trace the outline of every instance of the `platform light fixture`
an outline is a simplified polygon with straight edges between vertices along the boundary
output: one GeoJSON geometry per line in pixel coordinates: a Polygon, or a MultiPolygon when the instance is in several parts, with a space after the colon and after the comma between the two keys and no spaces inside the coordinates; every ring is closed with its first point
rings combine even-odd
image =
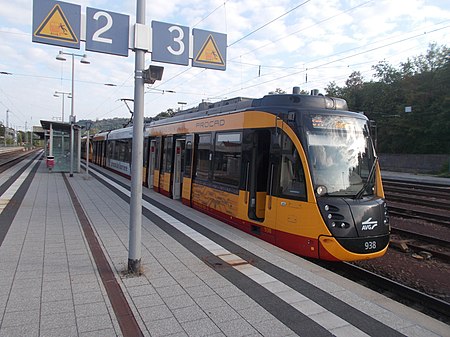
{"type": "Polygon", "coordinates": [[[62,107],[61,122],[64,123],[64,114],[65,106],[64,99],[67,95],[67,98],[72,98],[71,94],[70,92],[56,91],[55,92],[53,96],[56,97],[62,97],[62,107]]]}
{"type": "Polygon", "coordinates": [[[74,89],[74,60],[75,56],[81,57],[80,62],[84,64],[90,64],[90,62],[87,58],[87,54],[83,54],[67,53],[60,50],[56,58],[57,60],[62,61],[66,61],[65,55],[71,56],[72,62],[72,78],[71,80],[72,88],[71,92],[72,96],[71,109],[70,122],[71,126],[70,128],[71,132],[70,141],[70,177],[73,177],[73,172],[74,150],[74,131],[73,126],[74,122],[74,104],[75,100],[74,89]]]}

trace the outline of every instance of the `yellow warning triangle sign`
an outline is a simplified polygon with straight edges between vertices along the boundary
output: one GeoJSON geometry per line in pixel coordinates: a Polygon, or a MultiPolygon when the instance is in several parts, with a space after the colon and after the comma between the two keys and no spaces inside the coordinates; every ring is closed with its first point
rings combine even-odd
{"type": "Polygon", "coordinates": [[[78,43],[78,39],[65,15],[60,6],[57,3],[53,8],[38,27],[34,34],[35,36],[44,38],[48,38],[63,41],[69,42],[78,43]]]}
{"type": "Polygon", "coordinates": [[[212,35],[209,35],[206,41],[203,46],[200,50],[195,59],[196,62],[224,66],[225,64],[223,60],[222,56],[212,35]]]}

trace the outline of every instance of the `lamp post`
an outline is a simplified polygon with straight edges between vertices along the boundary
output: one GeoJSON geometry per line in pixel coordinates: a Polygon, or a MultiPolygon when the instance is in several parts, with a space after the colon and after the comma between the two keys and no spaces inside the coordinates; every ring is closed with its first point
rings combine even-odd
{"type": "Polygon", "coordinates": [[[8,119],[9,109],[7,109],[6,112],[6,117],[5,130],[4,134],[5,148],[7,145],[7,139],[8,123],[8,119]]]}
{"type": "Polygon", "coordinates": [[[64,99],[66,95],[68,99],[69,98],[72,98],[71,93],[67,92],[57,91],[56,90],[53,96],[56,97],[61,97],[60,95],[62,95],[62,108],[61,122],[64,123],[64,112],[65,108],[64,99]]]}
{"type": "Polygon", "coordinates": [[[82,58],[80,62],[84,64],[90,64],[90,62],[87,58],[87,54],[82,54],[66,53],[60,50],[59,53],[56,57],[57,60],[62,61],[66,61],[66,58],[62,55],[70,55],[72,60],[72,76],[71,80],[72,90],[71,88],[72,96],[71,108],[70,123],[70,129],[71,133],[70,138],[70,177],[73,177],[73,170],[74,148],[74,131],[73,127],[74,121],[74,100],[75,102],[74,95],[74,57],[76,56],[82,58]]]}
{"type": "Polygon", "coordinates": [[[90,147],[90,129],[92,125],[92,123],[88,121],[86,124],[87,137],[86,142],[86,179],[89,179],[89,173],[90,147]]]}

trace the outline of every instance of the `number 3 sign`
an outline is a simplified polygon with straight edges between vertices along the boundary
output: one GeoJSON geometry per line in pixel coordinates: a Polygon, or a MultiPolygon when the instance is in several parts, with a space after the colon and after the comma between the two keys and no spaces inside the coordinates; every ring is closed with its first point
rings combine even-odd
{"type": "Polygon", "coordinates": [[[128,56],[129,36],[129,16],[123,14],[87,7],[86,10],[86,50],[91,51],[100,52],[124,56],[128,56]]]}
{"type": "Polygon", "coordinates": [[[189,28],[184,26],[175,25],[167,23],[155,21],[152,21],[152,36],[153,42],[152,57],[152,61],[162,62],[183,65],[189,65],[189,28]]]}

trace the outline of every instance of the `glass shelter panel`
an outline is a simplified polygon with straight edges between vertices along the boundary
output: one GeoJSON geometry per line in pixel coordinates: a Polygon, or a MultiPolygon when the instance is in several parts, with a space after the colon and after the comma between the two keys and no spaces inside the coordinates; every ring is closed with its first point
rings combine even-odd
{"type": "Polygon", "coordinates": [[[63,131],[53,131],[53,155],[55,159],[55,165],[52,171],[59,172],[70,172],[70,134],[63,131]]]}

